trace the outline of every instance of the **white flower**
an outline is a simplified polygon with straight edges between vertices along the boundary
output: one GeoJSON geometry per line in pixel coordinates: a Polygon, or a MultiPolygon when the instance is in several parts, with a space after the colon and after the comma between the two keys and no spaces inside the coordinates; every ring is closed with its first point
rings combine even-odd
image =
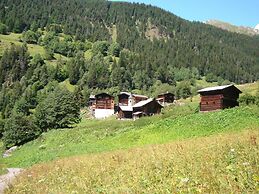
{"type": "Polygon", "coordinates": [[[184,183],[188,183],[190,179],[188,178],[184,178],[180,180],[182,181],[180,182],[184,183]]]}
{"type": "Polygon", "coordinates": [[[244,161],[243,166],[249,166],[251,164],[249,162],[245,162],[244,161]]]}
{"type": "Polygon", "coordinates": [[[230,152],[235,152],[235,149],[231,149],[230,152]]]}

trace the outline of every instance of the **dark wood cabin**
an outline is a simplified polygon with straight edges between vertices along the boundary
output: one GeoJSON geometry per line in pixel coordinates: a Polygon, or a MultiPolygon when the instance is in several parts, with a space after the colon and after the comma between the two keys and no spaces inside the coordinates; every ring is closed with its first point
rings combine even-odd
{"type": "Polygon", "coordinates": [[[133,106],[133,116],[134,118],[142,116],[151,116],[155,114],[158,114],[162,111],[160,110],[164,107],[155,99],[151,98],[143,101],[141,101],[133,106]]]}
{"type": "Polygon", "coordinates": [[[133,117],[133,107],[131,106],[119,106],[118,109],[118,118],[121,119],[132,119],[133,117]]]}
{"type": "Polygon", "coordinates": [[[114,111],[114,97],[106,93],[102,93],[97,95],[96,94],[95,99],[94,108],[97,109],[113,109],[114,111]]]}
{"type": "Polygon", "coordinates": [[[149,97],[142,95],[134,94],[126,92],[121,92],[118,96],[119,106],[132,106],[137,103],[141,101],[149,99],[147,98],[149,97]]]}
{"type": "Polygon", "coordinates": [[[240,92],[241,93],[242,93],[240,90],[233,85],[225,85],[227,86],[222,86],[212,87],[206,88],[198,91],[201,97],[200,107],[200,111],[211,111],[223,109],[227,108],[231,108],[239,105],[238,100],[240,92]]]}
{"type": "Polygon", "coordinates": [[[159,102],[161,102],[159,103],[163,105],[167,103],[169,104],[174,102],[175,98],[174,99],[174,94],[173,94],[169,92],[165,93],[164,93],[157,96],[156,100],[159,102]]]}

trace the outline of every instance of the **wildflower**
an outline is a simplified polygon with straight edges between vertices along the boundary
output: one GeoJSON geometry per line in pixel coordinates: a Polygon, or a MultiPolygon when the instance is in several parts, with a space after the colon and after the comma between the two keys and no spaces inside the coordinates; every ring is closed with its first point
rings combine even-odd
{"type": "Polygon", "coordinates": [[[245,162],[244,161],[243,166],[249,166],[251,164],[249,162],[245,162]]]}
{"type": "Polygon", "coordinates": [[[230,152],[235,152],[235,149],[231,149],[230,152]]]}
{"type": "Polygon", "coordinates": [[[190,179],[188,178],[184,178],[180,180],[182,181],[180,182],[184,183],[188,183],[190,179]]]}

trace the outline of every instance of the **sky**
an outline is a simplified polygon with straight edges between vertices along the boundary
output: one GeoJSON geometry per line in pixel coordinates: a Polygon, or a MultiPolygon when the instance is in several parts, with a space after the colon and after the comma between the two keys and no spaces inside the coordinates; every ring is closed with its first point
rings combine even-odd
{"type": "Polygon", "coordinates": [[[114,1],[120,1],[135,2],[149,4],[159,7],[171,12],[180,17],[192,21],[199,21],[203,22],[212,19],[214,19],[230,23],[235,25],[242,26],[248,26],[254,28],[259,22],[259,0],[111,0],[114,1]]]}

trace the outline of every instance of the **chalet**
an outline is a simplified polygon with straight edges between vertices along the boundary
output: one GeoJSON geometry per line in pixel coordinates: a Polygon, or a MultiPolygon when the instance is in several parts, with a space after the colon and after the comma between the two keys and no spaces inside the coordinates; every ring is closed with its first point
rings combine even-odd
{"type": "Polygon", "coordinates": [[[233,85],[227,85],[223,86],[211,87],[199,90],[198,93],[200,94],[201,98],[200,107],[200,111],[211,111],[223,109],[227,108],[231,108],[239,105],[238,102],[239,94],[242,93],[240,90],[233,85]]]}
{"type": "Polygon", "coordinates": [[[118,109],[118,118],[121,119],[132,119],[133,117],[133,107],[131,106],[119,106],[118,109]]]}
{"type": "Polygon", "coordinates": [[[160,110],[164,107],[156,100],[157,99],[152,98],[142,101],[139,102],[133,106],[133,117],[134,119],[138,118],[142,116],[151,116],[155,114],[158,114],[162,111],[160,110]]]}
{"type": "Polygon", "coordinates": [[[173,94],[169,92],[165,93],[163,93],[157,96],[156,100],[161,104],[164,106],[167,104],[173,103],[174,101],[174,94],[173,94]]]}
{"type": "Polygon", "coordinates": [[[126,92],[122,92],[118,95],[119,105],[120,106],[132,106],[137,103],[141,101],[149,99],[147,98],[149,97],[142,95],[134,94],[126,92]]]}
{"type": "Polygon", "coordinates": [[[94,113],[94,117],[98,119],[100,119],[108,117],[114,114],[114,97],[106,93],[102,93],[95,96],[95,100],[92,107],[93,107],[94,113]]]}
{"type": "Polygon", "coordinates": [[[118,118],[121,119],[132,119],[133,117],[133,105],[140,102],[140,101],[147,100],[148,98],[147,96],[135,94],[130,93],[126,92],[121,92],[118,96],[119,105],[118,106],[118,118]]]}

